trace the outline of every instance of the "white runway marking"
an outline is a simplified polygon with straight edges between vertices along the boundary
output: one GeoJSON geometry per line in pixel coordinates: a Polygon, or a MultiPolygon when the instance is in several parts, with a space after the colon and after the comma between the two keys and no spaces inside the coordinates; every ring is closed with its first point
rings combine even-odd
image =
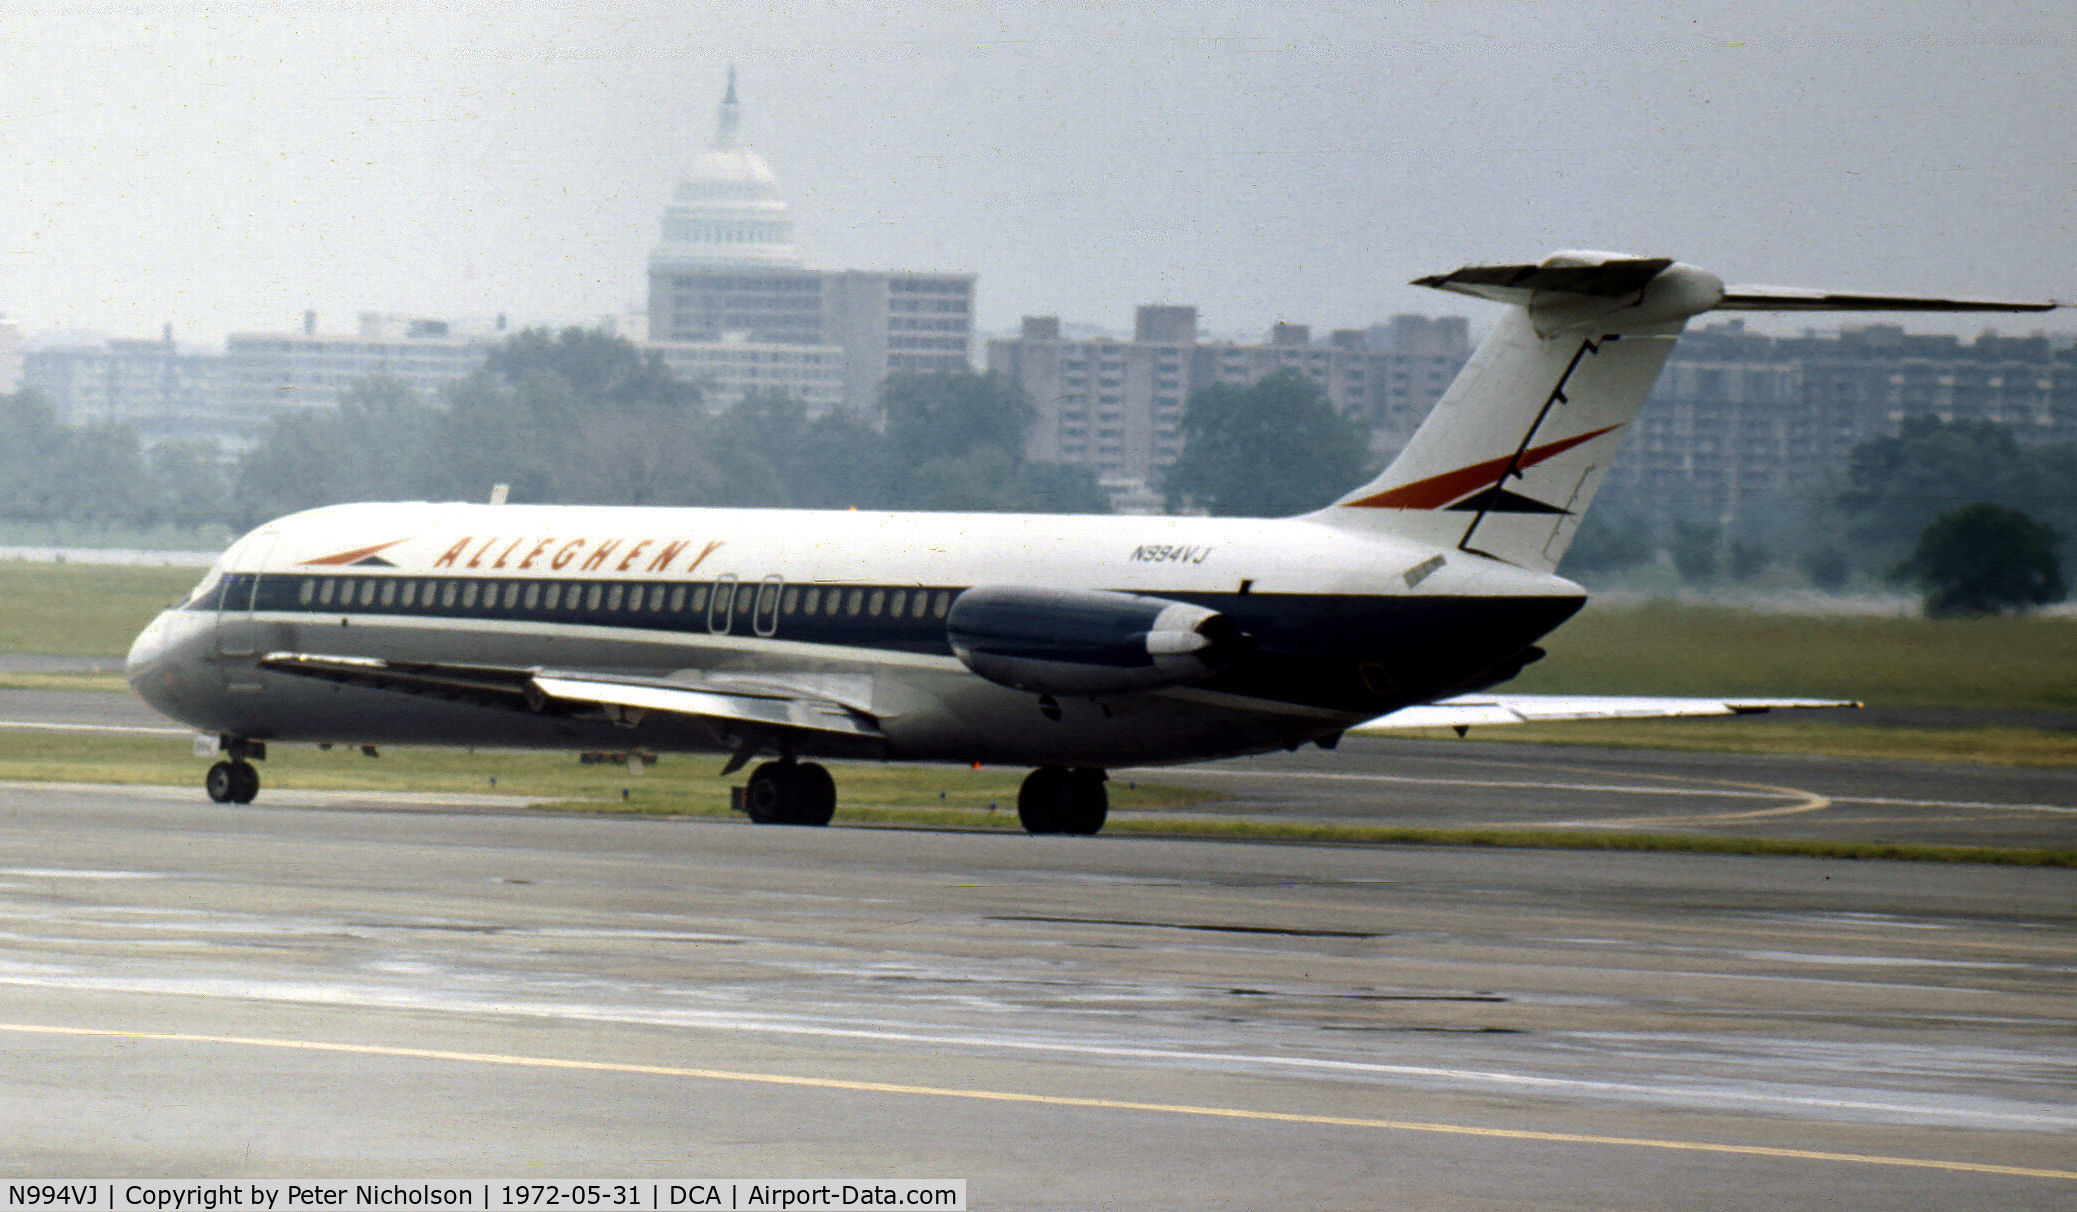
{"type": "Polygon", "coordinates": [[[161,727],[101,725],[80,723],[59,723],[28,721],[0,721],[0,730],[109,734],[147,736],[169,736],[190,737],[194,735],[193,730],[161,727]]]}
{"type": "MultiPolygon", "coordinates": [[[[1668,786],[1346,773],[1307,771],[1234,771],[1162,767],[1112,771],[1113,779],[1131,778],[1150,782],[1177,778],[1219,779],[1252,778],[1276,781],[1303,780],[1515,790],[1758,799],[1781,799],[1786,791],[1758,790],[1742,787],[1668,786]]],[[[1961,801],[1843,795],[1827,797],[1835,804],[1864,804],[1911,807],[2077,813],[2077,807],[2017,802],[1961,801]]]]}

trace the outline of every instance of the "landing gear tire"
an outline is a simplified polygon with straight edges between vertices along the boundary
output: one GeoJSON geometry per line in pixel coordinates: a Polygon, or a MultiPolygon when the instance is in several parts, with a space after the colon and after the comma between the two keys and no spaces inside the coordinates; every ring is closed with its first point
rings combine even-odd
{"type": "Polygon", "coordinates": [[[833,817],[835,805],[835,783],[826,769],[818,764],[777,761],[762,764],[752,772],[744,796],[744,809],[752,821],[759,824],[827,825],[833,817]]]}
{"type": "Polygon", "coordinates": [[[1101,829],[1107,818],[1108,803],[1104,771],[1096,768],[1070,768],[1051,766],[1036,769],[1023,781],[1018,798],[1019,820],[1030,834],[1094,835],[1101,829]]]}
{"type": "Polygon", "coordinates": [[[797,815],[794,823],[812,826],[827,826],[833,818],[836,802],[836,791],[833,778],[825,768],[815,763],[801,763],[796,769],[797,815]]]}
{"type": "Polygon", "coordinates": [[[256,769],[249,763],[242,761],[219,761],[211,766],[205,777],[205,789],[212,802],[246,804],[255,799],[260,788],[260,780],[256,769]]]}

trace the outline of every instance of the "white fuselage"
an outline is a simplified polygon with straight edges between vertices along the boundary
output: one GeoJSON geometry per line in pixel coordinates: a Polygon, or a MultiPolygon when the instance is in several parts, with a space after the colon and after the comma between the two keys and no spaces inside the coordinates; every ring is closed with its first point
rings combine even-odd
{"type": "Polygon", "coordinates": [[[128,659],[131,684],[157,709],[200,730],[256,740],[580,748],[720,749],[726,743],[699,720],[652,714],[631,727],[325,682],[259,668],[262,656],[286,653],[663,678],[691,686],[799,695],[849,706],[876,719],[883,735],[869,742],[811,738],[802,751],[896,759],[1105,765],[1189,760],[1300,744],[1387,710],[1488,681],[1584,600],[1573,583],[1466,553],[1304,519],[1106,517],[388,503],[330,507],[282,518],[239,539],[186,602],[163,613],[138,639],[128,659]],[[1254,647],[1236,666],[1198,682],[1141,693],[1052,700],[975,676],[948,647],[943,618],[960,591],[980,585],[1118,591],[1203,604],[1233,617],[1254,647]]]}

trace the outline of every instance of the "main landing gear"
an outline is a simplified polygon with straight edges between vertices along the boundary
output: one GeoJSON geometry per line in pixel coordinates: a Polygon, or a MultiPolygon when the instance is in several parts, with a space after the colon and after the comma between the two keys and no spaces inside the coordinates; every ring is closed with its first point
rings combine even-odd
{"type": "Polygon", "coordinates": [[[226,736],[221,743],[221,750],[229,755],[227,760],[218,761],[210,767],[205,777],[205,789],[212,802],[246,804],[254,800],[260,788],[260,777],[248,759],[265,759],[265,744],[226,736]]]}
{"type": "Polygon", "coordinates": [[[1047,766],[1035,770],[1025,778],[1019,792],[1018,811],[1020,821],[1030,834],[1093,835],[1101,829],[1107,817],[1108,803],[1105,772],[1099,768],[1047,766]]]}
{"type": "Polygon", "coordinates": [[[783,759],[764,763],[753,771],[742,797],[742,808],[754,823],[826,826],[833,817],[836,797],[834,782],[827,769],[818,764],[783,759]]]}

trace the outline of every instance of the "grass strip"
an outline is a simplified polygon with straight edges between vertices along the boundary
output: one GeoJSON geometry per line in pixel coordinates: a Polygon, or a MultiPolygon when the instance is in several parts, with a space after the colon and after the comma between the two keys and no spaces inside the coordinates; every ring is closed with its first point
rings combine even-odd
{"type": "Polygon", "coordinates": [[[73,691],[95,693],[130,693],[130,687],[122,674],[54,673],[26,671],[22,672],[0,672],[0,690],[27,691],[73,691]]]}
{"type": "MultiPolygon", "coordinates": [[[[638,776],[617,765],[581,765],[569,754],[413,749],[386,750],[373,761],[350,749],[280,746],[261,767],[266,792],[286,789],[412,793],[497,793],[521,797],[539,810],[729,820],[731,779],[718,777],[718,760],[670,755],[638,776]]],[[[1225,798],[1207,789],[1122,780],[1109,784],[1113,811],[1106,835],[1202,838],[1280,843],[1528,848],[2077,867],[2077,850],[1575,830],[1482,828],[1454,829],[1167,815],[1225,798]]],[[[837,822],[849,826],[1022,831],[1014,807],[1021,771],[833,762],[842,792],[837,822]]],[[[0,734],[0,780],[191,786],[198,799],[205,762],[191,756],[186,742],[171,738],[82,738],[74,734],[0,734]]]]}
{"type": "MultiPolygon", "coordinates": [[[[2077,767],[2077,733],[2064,730],[2005,726],[1968,726],[1952,728],[1888,727],[1798,719],[1793,712],[1764,717],[1572,722],[1532,725],[1503,725],[1471,729],[1467,739],[1523,744],[1750,754],[1784,754],[1920,762],[1953,762],[2050,768],[2077,767]]],[[[1449,729],[1422,729],[1393,734],[1412,738],[1455,739],[1449,729]]]]}
{"type": "Polygon", "coordinates": [[[1198,836],[1245,840],[1348,844],[1656,852],[1716,855],[1989,864],[2040,867],[2077,867],[2077,850],[1835,840],[1533,829],[1452,829],[1292,822],[1120,819],[1114,817],[1104,830],[1108,834],[1155,836],[1198,836]]]}
{"type": "Polygon", "coordinates": [[[122,658],[143,626],[168,605],[182,599],[201,580],[202,569],[48,563],[0,560],[0,653],[122,658]]]}

